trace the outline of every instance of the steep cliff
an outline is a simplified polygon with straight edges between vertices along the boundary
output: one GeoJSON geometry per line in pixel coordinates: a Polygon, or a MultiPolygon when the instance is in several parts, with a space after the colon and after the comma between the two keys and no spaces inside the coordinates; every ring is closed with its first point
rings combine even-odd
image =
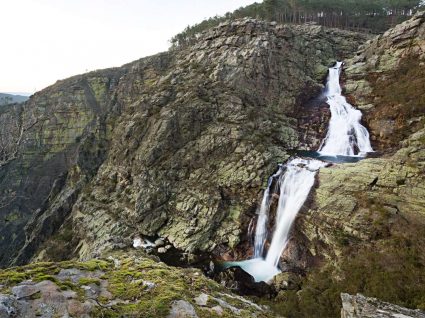
{"type": "Polygon", "coordinates": [[[287,150],[300,146],[300,137],[297,131],[297,109],[306,101],[318,94],[328,65],[338,58],[344,58],[365,40],[363,35],[313,26],[284,26],[246,19],[224,24],[201,35],[197,44],[184,50],[172,51],[137,61],[119,68],[80,75],[60,82],[36,94],[26,104],[1,110],[1,127],[12,133],[0,135],[7,145],[0,170],[1,217],[5,221],[1,227],[0,255],[1,265],[25,263],[41,248],[39,259],[90,258],[110,249],[130,246],[135,235],[162,236],[177,248],[187,252],[227,250],[239,242],[240,234],[255,211],[258,196],[268,175],[289,156],[287,150]]]}
{"type": "Polygon", "coordinates": [[[36,247],[29,239],[32,232],[37,230],[41,240],[50,235],[63,223],[64,218],[70,210],[84,184],[94,175],[105,156],[108,136],[112,128],[112,118],[114,113],[118,114],[117,106],[113,101],[112,93],[121,73],[126,72],[124,67],[122,70],[107,70],[74,77],[56,84],[36,94],[24,104],[5,106],[0,111],[0,152],[0,213],[2,222],[0,228],[0,265],[12,263],[25,244],[28,251],[17,259],[18,264],[26,261],[36,247]],[[28,237],[26,242],[24,227],[28,237]]]}

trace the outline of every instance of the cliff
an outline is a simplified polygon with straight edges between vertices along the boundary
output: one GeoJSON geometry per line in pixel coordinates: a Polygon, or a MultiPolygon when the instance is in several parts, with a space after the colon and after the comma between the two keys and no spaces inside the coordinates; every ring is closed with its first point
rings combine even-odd
{"type": "Polygon", "coordinates": [[[1,126],[10,133],[1,134],[2,142],[6,145],[0,170],[1,216],[5,222],[0,229],[0,265],[24,264],[41,251],[40,258],[57,260],[70,257],[85,259],[100,255],[104,251],[131,245],[136,235],[160,236],[165,238],[175,247],[185,252],[222,251],[235,246],[255,210],[257,199],[267,178],[280,162],[289,157],[287,150],[300,146],[300,135],[297,131],[297,111],[303,103],[318,94],[328,66],[337,58],[346,58],[364,39],[363,35],[313,26],[286,26],[246,19],[221,25],[202,34],[197,44],[183,51],[172,51],[143,59],[118,68],[84,74],[60,82],[36,94],[25,105],[2,108],[0,116],[1,126]]]}

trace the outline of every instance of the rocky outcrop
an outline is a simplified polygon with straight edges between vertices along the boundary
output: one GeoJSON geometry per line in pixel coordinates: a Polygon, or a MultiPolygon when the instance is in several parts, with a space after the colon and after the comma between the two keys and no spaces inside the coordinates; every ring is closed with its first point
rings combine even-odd
{"type": "Polygon", "coordinates": [[[179,51],[172,51],[131,63],[120,68],[90,73],[64,80],[36,94],[24,105],[3,107],[0,114],[0,128],[10,133],[1,133],[2,163],[0,170],[0,216],[5,221],[0,228],[0,265],[26,263],[36,252],[39,259],[62,259],[76,256],[86,260],[111,249],[129,246],[135,236],[160,236],[177,248],[189,253],[197,251],[226,251],[235,246],[255,211],[258,197],[267,178],[281,161],[289,157],[287,150],[298,147],[303,142],[298,133],[297,111],[302,103],[317,95],[328,66],[337,58],[344,58],[365,40],[363,35],[314,26],[286,26],[246,19],[223,24],[202,34],[195,46],[179,51]]]}
{"type": "Polygon", "coordinates": [[[352,295],[342,293],[341,295],[342,303],[341,318],[389,318],[398,317],[411,318],[425,318],[425,312],[404,308],[396,305],[381,301],[375,298],[366,297],[360,294],[352,295]]]}
{"type": "Polygon", "coordinates": [[[215,282],[206,278],[199,270],[173,268],[136,254],[127,251],[126,255],[111,255],[106,259],[95,259],[85,262],[37,263],[17,268],[0,270],[0,317],[10,318],[53,317],[170,317],[264,317],[276,317],[267,307],[257,305],[248,299],[232,294],[215,282]]]}
{"type": "Polygon", "coordinates": [[[202,35],[196,45],[184,51],[176,52],[167,70],[160,76],[144,79],[150,86],[135,80],[141,76],[139,68],[136,64],[123,80],[118,92],[118,100],[128,99],[128,85],[145,93],[134,98],[118,120],[111,150],[107,159],[85,194],[81,196],[74,209],[73,223],[81,235],[80,257],[88,257],[112,246],[111,242],[129,244],[121,238],[136,234],[149,235],[159,234],[177,248],[190,253],[232,248],[239,242],[241,234],[255,210],[258,196],[268,175],[275,169],[277,163],[287,159],[288,153],[284,150],[298,146],[297,121],[293,116],[299,101],[308,99],[321,89],[318,80],[326,73],[317,65],[328,65],[337,55],[344,55],[361,37],[351,34],[352,42],[337,36],[338,31],[327,31],[319,27],[292,28],[248,19],[224,24],[202,35]],[[329,45],[340,39],[342,45],[329,45]]]}

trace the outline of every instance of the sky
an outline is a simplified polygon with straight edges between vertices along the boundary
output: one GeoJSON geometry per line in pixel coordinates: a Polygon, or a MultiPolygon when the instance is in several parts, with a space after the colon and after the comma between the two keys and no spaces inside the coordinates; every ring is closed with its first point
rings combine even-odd
{"type": "Polygon", "coordinates": [[[187,26],[201,21],[205,18],[223,14],[256,1],[250,0],[0,0],[0,37],[2,42],[0,50],[0,92],[20,92],[33,93],[64,78],[89,71],[121,65],[143,57],[167,50],[172,36],[180,32],[187,26]]]}

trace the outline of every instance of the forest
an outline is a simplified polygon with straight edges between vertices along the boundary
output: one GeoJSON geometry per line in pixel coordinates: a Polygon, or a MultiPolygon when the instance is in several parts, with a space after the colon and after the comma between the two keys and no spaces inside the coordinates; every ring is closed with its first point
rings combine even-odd
{"type": "Polygon", "coordinates": [[[255,3],[246,7],[240,8],[233,12],[229,12],[222,16],[216,16],[205,20],[195,25],[186,27],[184,31],[178,34],[171,39],[172,48],[189,45],[196,40],[196,34],[217,25],[226,20],[231,20],[249,17],[269,21],[275,21],[279,23],[312,23],[330,27],[341,28],[359,32],[363,32],[377,34],[382,33],[389,28],[407,19],[417,11],[425,7],[424,1],[420,0],[265,0],[261,3],[255,3]]]}

